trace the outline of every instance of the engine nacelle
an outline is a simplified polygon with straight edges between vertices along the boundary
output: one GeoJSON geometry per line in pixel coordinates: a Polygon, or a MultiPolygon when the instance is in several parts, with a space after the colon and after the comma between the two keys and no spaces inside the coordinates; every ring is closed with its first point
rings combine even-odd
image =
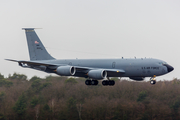
{"type": "Polygon", "coordinates": [[[144,77],[129,77],[129,78],[137,81],[141,81],[145,79],[144,77]]]}
{"type": "Polygon", "coordinates": [[[98,80],[103,79],[107,77],[107,72],[104,70],[91,70],[88,72],[88,76],[91,78],[98,80]]]}
{"type": "Polygon", "coordinates": [[[73,66],[61,66],[56,69],[58,75],[65,76],[70,76],[75,74],[76,70],[73,66]]]}

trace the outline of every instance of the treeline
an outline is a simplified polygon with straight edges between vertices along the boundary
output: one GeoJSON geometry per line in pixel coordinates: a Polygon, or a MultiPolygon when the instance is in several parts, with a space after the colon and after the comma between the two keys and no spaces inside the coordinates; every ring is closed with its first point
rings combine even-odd
{"type": "Polygon", "coordinates": [[[119,80],[115,79],[116,83],[115,86],[102,86],[99,80],[99,85],[95,86],[88,86],[84,85],[85,79],[80,78],[76,78],[58,77],[49,76],[44,79],[35,76],[28,80],[26,75],[14,73],[13,75],[9,75],[8,78],[4,78],[4,76],[0,74],[0,120],[176,120],[180,119],[180,80],[176,79],[169,81],[159,81],[154,85],[152,85],[148,82],[138,82],[123,80],[119,80]]]}

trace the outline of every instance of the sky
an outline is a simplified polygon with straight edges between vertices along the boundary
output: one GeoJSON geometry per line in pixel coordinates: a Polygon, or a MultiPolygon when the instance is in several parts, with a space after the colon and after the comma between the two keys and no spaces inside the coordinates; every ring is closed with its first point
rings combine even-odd
{"type": "Polygon", "coordinates": [[[102,58],[122,58],[120,57],[129,58],[154,58],[163,60],[174,67],[174,71],[172,72],[157,78],[159,80],[170,80],[174,78],[180,78],[180,52],[179,48],[180,44],[180,0],[102,0],[25,0],[1,0],[0,3],[0,65],[1,63],[0,73],[6,76],[15,72],[21,74],[26,74],[30,78],[34,76],[44,77],[50,75],[43,72],[20,67],[17,63],[6,61],[3,59],[29,60],[29,56],[28,51],[25,33],[21,28],[43,28],[41,29],[36,29],[36,32],[50,54],[57,59],[86,59],[91,58],[95,59],[102,58]]]}

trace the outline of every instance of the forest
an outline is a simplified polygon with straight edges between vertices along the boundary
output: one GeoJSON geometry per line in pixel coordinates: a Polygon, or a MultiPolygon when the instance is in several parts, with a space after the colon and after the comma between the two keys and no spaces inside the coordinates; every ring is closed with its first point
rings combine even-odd
{"type": "Polygon", "coordinates": [[[144,81],[140,82],[128,80],[118,80],[117,78],[113,78],[117,83],[113,86],[102,86],[99,80],[99,85],[95,86],[85,86],[85,78],[71,78],[58,76],[49,76],[42,78],[35,76],[28,80],[26,75],[22,74],[14,73],[6,78],[0,73],[0,120],[180,120],[180,80],[176,78],[170,81],[162,80],[164,81],[157,81],[156,85],[151,85],[148,81],[144,81]]]}

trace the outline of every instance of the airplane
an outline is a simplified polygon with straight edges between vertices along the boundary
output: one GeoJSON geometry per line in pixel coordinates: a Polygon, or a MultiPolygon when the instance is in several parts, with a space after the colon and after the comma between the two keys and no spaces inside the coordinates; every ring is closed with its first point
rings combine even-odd
{"type": "Polygon", "coordinates": [[[150,77],[150,84],[154,85],[156,82],[156,76],[160,76],[168,73],[174,70],[172,66],[168,64],[164,61],[157,59],[148,58],[132,59],[121,58],[119,59],[60,59],[56,59],[50,55],[35,32],[35,28],[23,28],[21,29],[25,30],[27,41],[28,48],[29,52],[30,61],[21,60],[5,59],[6,60],[16,62],[22,67],[25,68],[29,68],[38,70],[43,71],[47,73],[54,73],[61,76],[66,76],[83,77],[87,79],[85,82],[86,85],[98,85],[98,80],[102,80],[102,85],[107,86],[111,86],[115,85],[115,81],[110,79],[110,77],[128,77],[133,80],[137,81],[141,81],[145,79],[145,77],[150,77]]]}

